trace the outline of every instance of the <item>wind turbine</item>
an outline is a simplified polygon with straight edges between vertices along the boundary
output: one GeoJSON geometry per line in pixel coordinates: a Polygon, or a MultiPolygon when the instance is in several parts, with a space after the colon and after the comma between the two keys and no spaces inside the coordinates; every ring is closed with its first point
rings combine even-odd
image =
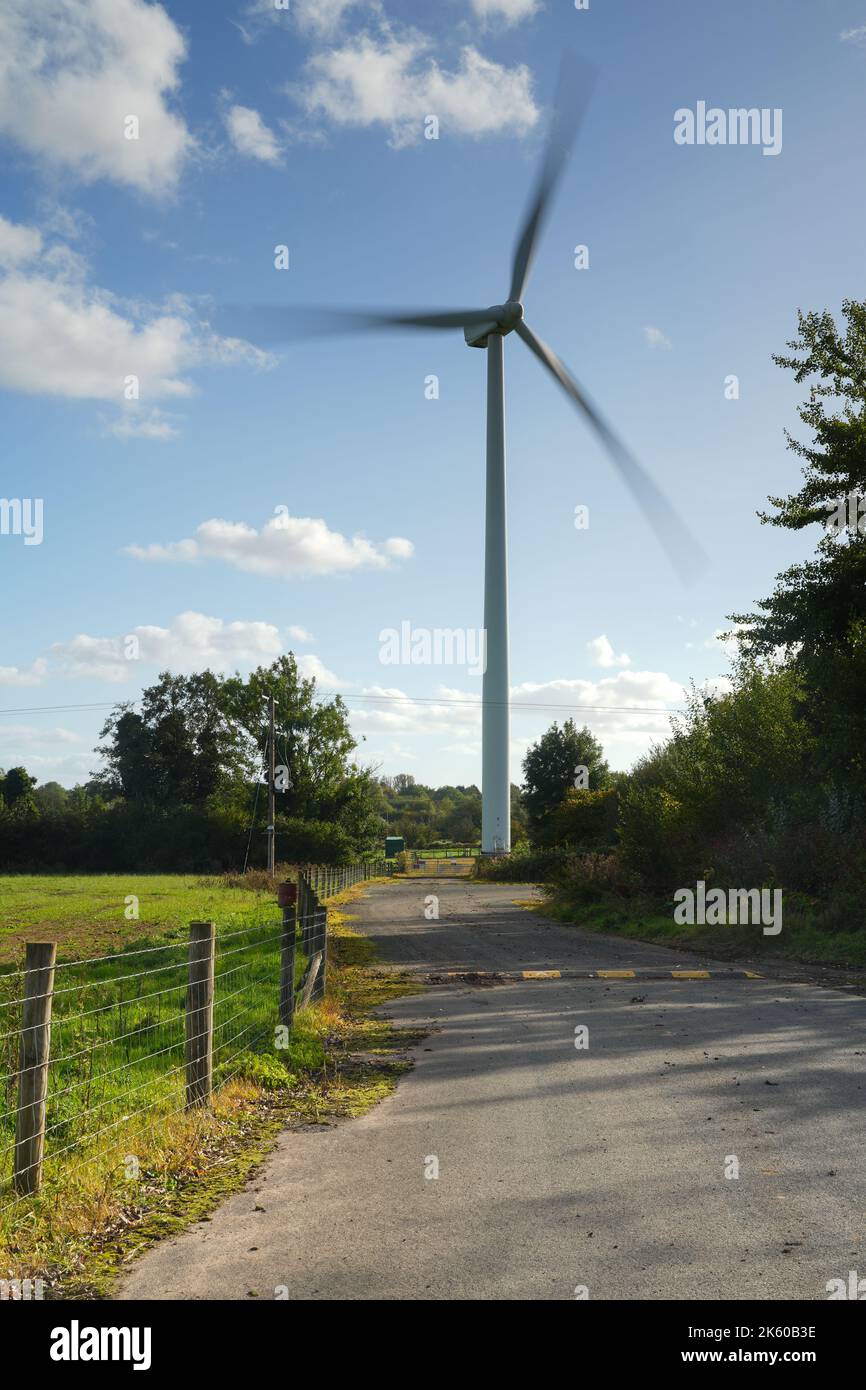
{"type": "Polygon", "coordinates": [[[522,301],[540,235],[573,145],[594,74],[568,57],[563,61],[545,155],[514,251],[509,292],[506,302],[485,308],[397,312],[261,305],[233,312],[232,324],[245,335],[278,344],[305,335],[393,328],[463,330],[467,346],[487,350],[487,402],[484,615],[486,658],[482,695],[482,854],[496,854],[510,851],[509,682],[504,361],[504,338],[514,331],[555,379],[595,432],[656,533],[682,579],[691,579],[704,567],[704,554],[657,485],[636,461],[565,365],[526,323],[522,301]]]}

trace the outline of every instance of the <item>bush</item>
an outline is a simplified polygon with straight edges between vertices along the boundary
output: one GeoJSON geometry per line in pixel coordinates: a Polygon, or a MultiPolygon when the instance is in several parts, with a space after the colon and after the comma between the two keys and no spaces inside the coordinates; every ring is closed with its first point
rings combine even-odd
{"type": "Polygon", "coordinates": [[[473,865],[474,877],[486,881],[543,883],[550,880],[561,868],[566,852],[562,849],[534,849],[522,844],[508,855],[496,856],[478,856],[473,865]]]}
{"type": "MultiPolygon", "coordinates": [[[[217,873],[238,868],[243,862],[249,836],[249,816],[240,809],[183,806],[169,811],[118,801],[30,816],[0,814],[0,864],[6,872],[186,872],[217,873]]],[[[277,850],[280,858],[295,863],[339,864],[357,856],[348,831],[337,823],[277,816],[277,850]]],[[[254,865],[263,866],[266,850],[264,834],[253,834],[251,859],[254,865]]]]}
{"type": "Polygon", "coordinates": [[[613,848],[617,840],[617,827],[619,815],[618,793],[615,787],[601,790],[570,789],[551,818],[550,827],[550,841],[555,845],[578,845],[587,849],[613,848]]]}
{"type": "Polygon", "coordinates": [[[699,857],[694,835],[687,830],[681,803],[662,787],[635,787],[625,796],[621,805],[619,832],[622,858],[625,867],[650,886],[670,894],[678,884],[693,879],[699,857]]]}

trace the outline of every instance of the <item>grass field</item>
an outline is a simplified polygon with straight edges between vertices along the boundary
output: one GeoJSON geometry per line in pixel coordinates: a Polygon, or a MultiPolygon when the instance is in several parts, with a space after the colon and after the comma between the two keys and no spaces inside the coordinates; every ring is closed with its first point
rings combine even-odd
{"type": "Polygon", "coordinates": [[[185,1017],[189,920],[214,920],[217,925],[214,1015],[214,1071],[216,1080],[228,1078],[245,1052],[253,1051],[278,1023],[280,910],[271,894],[170,876],[108,877],[9,878],[0,881],[0,901],[6,924],[4,965],[0,974],[0,1205],[8,1197],[13,1148],[23,976],[9,959],[20,955],[22,939],[57,939],[59,948],[53,998],[45,1166],[46,1178],[76,1162],[96,1141],[104,1149],[120,1141],[128,1120],[147,1115],[152,1122],[183,1109],[185,1017]],[[127,920],[123,913],[134,905],[126,897],[135,898],[139,917],[127,920]]]}
{"type": "Polygon", "coordinates": [[[0,965],[20,960],[25,940],[58,940],[58,958],[80,957],[111,953],[145,939],[148,943],[185,934],[191,920],[214,920],[222,930],[234,922],[247,921],[251,912],[261,912],[266,919],[277,912],[273,892],[226,886],[221,880],[179,875],[0,875],[0,965]]]}
{"type": "MultiPolygon", "coordinates": [[[[242,1182],[283,1124],[362,1113],[391,1090],[406,1063],[394,1056],[406,1042],[384,1019],[368,1017],[372,1006],[418,987],[399,975],[369,971],[372,943],[354,934],[338,904],[350,902],[364,886],[350,888],[329,903],[330,963],[328,999],[299,1013],[286,1047],[274,1042],[278,1020],[280,911],[270,890],[182,876],[11,877],[0,879],[8,959],[24,939],[57,939],[59,946],[53,1006],[44,1185],[39,1197],[17,1198],[11,1189],[22,977],[13,965],[0,966],[0,1277],[44,1277],[54,1297],[105,1293],[123,1257],[200,1215],[242,1182]],[[188,922],[204,918],[217,922],[216,986],[214,1014],[214,1110],[184,1114],[184,1039],[188,922]],[[123,917],[127,894],[139,898],[139,920],[123,917]]],[[[297,950],[296,984],[306,964],[297,950]]]]}

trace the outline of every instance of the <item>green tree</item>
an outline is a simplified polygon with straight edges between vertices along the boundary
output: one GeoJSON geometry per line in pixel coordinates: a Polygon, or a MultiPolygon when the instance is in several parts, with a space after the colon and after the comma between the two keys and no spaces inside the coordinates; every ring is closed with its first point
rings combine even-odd
{"type": "Polygon", "coordinates": [[[520,787],[512,783],[510,790],[511,818],[511,838],[513,846],[524,841],[528,838],[528,822],[523,793],[520,787]]]}
{"type": "Polygon", "coordinates": [[[587,789],[595,791],[607,787],[610,780],[610,770],[604,758],[602,746],[586,725],[578,729],[572,719],[567,719],[561,728],[555,722],[528,751],[523,760],[524,784],[524,799],[531,838],[541,843],[551,832],[551,818],[564,799],[567,791],[584,780],[578,769],[586,768],[587,789]]]}
{"type": "Polygon", "coordinates": [[[0,797],[8,808],[15,811],[17,815],[33,813],[37,808],[34,792],[37,780],[28,773],[24,767],[18,766],[10,769],[4,775],[0,772],[0,797]]]}
{"type": "Polygon", "coordinates": [[[56,781],[50,781],[40,785],[35,789],[34,798],[40,809],[44,812],[57,812],[65,808],[69,803],[70,795],[69,791],[56,781]]]}
{"type": "Polygon", "coordinates": [[[242,768],[243,750],[226,709],[221,678],[208,671],[183,677],[163,672],[156,683],[142,691],[139,714],[129,703],[116,707],[101,730],[102,743],[98,747],[106,768],[94,777],[106,794],[158,807],[201,804],[225,789],[242,768]]]}
{"type": "Polygon", "coordinates": [[[259,667],[245,678],[238,673],[224,681],[223,698],[228,718],[238,727],[248,779],[263,777],[267,766],[268,700],[272,694],[275,701],[275,762],[288,768],[288,786],[277,798],[278,811],[287,815],[327,820],[337,815],[348,776],[359,774],[349,759],[357,744],[348,724],[348,710],[339,696],[323,702],[317,701],[315,679],[301,676],[294,655],[287,653],[268,666],[259,667]]]}
{"type": "Polygon", "coordinates": [[[810,380],[809,397],[797,412],[812,436],[806,444],[786,433],[790,449],[803,460],[803,484],[788,497],[769,497],[775,514],[759,513],[762,522],[793,530],[822,526],[814,559],[791,566],[777,577],[773,595],[757,603],[755,613],[732,615],[743,649],[751,654],[791,660],[804,681],[804,710],[819,740],[821,771],[838,787],[846,787],[858,797],[866,772],[866,515],[858,521],[856,498],[866,498],[866,303],[847,300],[842,304],[846,328],[840,332],[830,312],[799,314],[799,336],[788,344],[792,353],[774,357],[778,365],[793,372],[798,385],[810,380]],[[853,493],[852,527],[834,533],[825,528],[829,515],[853,493]]]}
{"type": "Polygon", "coordinates": [[[596,791],[571,788],[567,792],[562,802],[552,815],[550,826],[550,837],[553,842],[589,850],[613,849],[617,841],[618,799],[616,788],[608,787],[596,791]]]}

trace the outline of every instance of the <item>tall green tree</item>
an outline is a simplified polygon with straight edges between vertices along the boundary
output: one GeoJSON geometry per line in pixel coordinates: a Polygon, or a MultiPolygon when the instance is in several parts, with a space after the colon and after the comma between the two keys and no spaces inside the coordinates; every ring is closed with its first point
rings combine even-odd
{"type": "Polygon", "coordinates": [[[201,804],[225,790],[241,770],[244,753],[227,711],[220,678],[209,671],[185,676],[163,672],[156,683],[142,691],[139,713],[128,703],[115,708],[102,729],[99,751],[106,766],[94,779],[108,795],[159,807],[201,804]]]}
{"type": "Polygon", "coordinates": [[[799,336],[789,343],[790,353],[775,356],[778,365],[793,372],[798,385],[809,381],[809,396],[797,413],[812,437],[804,443],[786,432],[789,448],[802,460],[803,484],[787,497],[769,497],[773,513],[758,513],[764,523],[796,531],[819,528],[815,558],[790,567],[777,577],[774,593],[757,603],[755,612],[731,616],[742,627],[737,636],[746,653],[793,661],[804,682],[805,711],[822,749],[820,774],[857,793],[866,776],[866,515],[858,517],[857,498],[866,502],[866,302],[843,302],[844,331],[839,330],[830,312],[799,314],[799,336]],[[849,526],[828,530],[828,517],[844,502],[849,526]]]}
{"type": "Polygon", "coordinates": [[[300,675],[294,654],[287,653],[268,666],[258,667],[246,677],[236,674],[224,682],[222,696],[226,713],[238,730],[249,778],[262,777],[267,767],[268,699],[275,697],[275,762],[288,768],[288,786],[278,797],[278,810],[292,816],[327,820],[336,816],[344,799],[347,779],[361,774],[351,756],[358,745],[349,727],[348,710],[339,695],[322,702],[316,698],[316,680],[300,675]]]}
{"type": "Polygon", "coordinates": [[[610,784],[610,769],[604,758],[602,746],[587,726],[578,728],[570,717],[561,727],[555,722],[527,752],[523,761],[524,783],[524,801],[532,840],[540,840],[550,833],[553,814],[561,804],[568,790],[585,781],[587,789],[597,792],[610,784]],[[584,768],[587,772],[585,777],[579,770],[584,768]]]}

